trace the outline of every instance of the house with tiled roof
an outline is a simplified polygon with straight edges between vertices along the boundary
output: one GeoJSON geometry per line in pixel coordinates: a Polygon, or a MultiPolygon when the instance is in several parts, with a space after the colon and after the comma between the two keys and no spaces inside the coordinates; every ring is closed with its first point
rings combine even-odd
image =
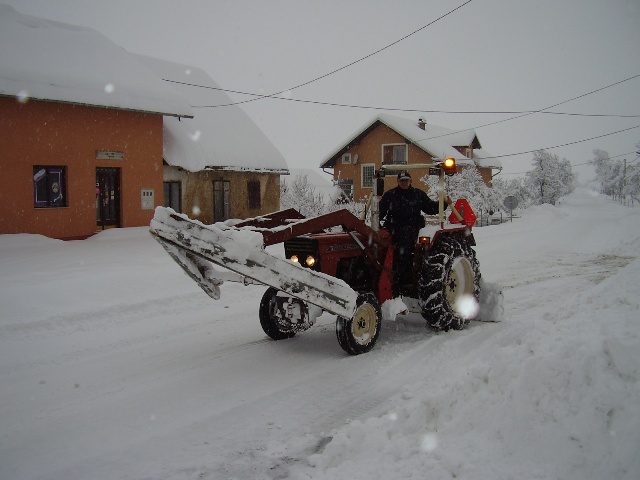
{"type": "MultiPolygon", "coordinates": [[[[355,133],[351,135],[323,160],[320,166],[324,169],[332,169],[334,180],[341,186],[347,197],[359,201],[370,195],[373,189],[374,172],[385,165],[427,164],[438,158],[454,157],[458,168],[476,168],[487,185],[491,184],[491,178],[503,168],[500,162],[484,151],[474,130],[455,131],[428,123],[422,119],[415,121],[386,114],[380,114],[355,133]]],[[[385,181],[385,190],[395,186],[395,179],[387,177],[385,181]]],[[[428,175],[428,171],[417,170],[411,175],[416,178],[428,175]]]]}

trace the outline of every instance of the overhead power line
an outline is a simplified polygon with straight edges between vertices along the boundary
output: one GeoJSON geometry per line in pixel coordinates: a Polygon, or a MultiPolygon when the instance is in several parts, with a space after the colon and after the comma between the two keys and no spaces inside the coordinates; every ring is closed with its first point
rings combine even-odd
{"type": "MultiPolygon", "coordinates": [[[[545,113],[545,111],[572,101],[604,90],[623,83],[640,77],[640,74],[638,74],[627,78],[597,89],[577,96],[550,106],[512,117],[470,128],[456,131],[438,136],[423,139],[426,140],[448,136],[467,131],[471,131],[493,125],[521,118],[530,115],[540,113],[545,113]]],[[[631,128],[637,128],[636,126],[631,128]]]]}
{"type": "MultiPolygon", "coordinates": [[[[452,14],[458,10],[472,2],[474,0],[468,0],[423,26],[393,42],[375,51],[345,65],[315,78],[297,85],[269,95],[260,95],[255,98],[225,105],[218,105],[218,107],[237,105],[262,99],[275,97],[284,93],[297,89],[315,82],[348,68],[386,50],[434,24],[439,21],[452,14]]],[[[170,80],[163,79],[166,81],[172,81],[170,80]]]]}
{"type": "Polygon", "coordinates": [[[327,77],[352,66],[384,51],[401,42],[441,20],[470,3],[473,0],[467,0],[467,1],[458,6],[425,25],[419,28],[399,39],[365,56],[348,64],[320,76],[314,79],[295,86],[284,90],[273,95],[278,95],[313,83],[319,80],[327,77]]]}
{"type": "MultiPolygon", "coordinates": [[[[428,137],[416,141],[423,141],[448,136],[467,131],[471,131],[480,128],[524,117],[535,113],[562,114],[561,112],[547,112],[547,110],[572,101],[604,90],[623,83],[640,77],[640,73],[589,92],[573,97],[569,99],[541,109],[526,112],[520,115],[513,117],[467,129],[460,130],[436,136],[428,137]]],[[[632,127],[585,139],[544,148],[537,148],[532,150],[508,154],[486,157],[487,159],[496,158],[501,158],[526,154],[535,152],[541,150],[549,150],[559,148],[597,139],[620,133],[634,129],[640,128],[640,124],[632,127]]],[[[221,88],[205,86],[164,79],[166,81],[186,85],[217,90],[222,90],[221,88]]],[[[626,118],[637,118],[637,115],[626,116],[620,115],[615,115],[615,117],[626,118]]],[[[274,98],[283,99],[280,97],[257,95],[262,98],[274,98]]],[[[442,111],[442,113],[456,113],[452,111],[442,111]]],[[[424,110],[410,110],[424,113],[424,110]]],[[[602,114],[598,114],[594,116],[609,116],[602,114]]],[[[587,116],[586,114],[578,114],[576,115],[587,116]]],[[[481,113],[479,112],[465,112],[468,113],[481,113]]],[[[498,112],[484,112],[487,113],[500,113],[498,112]]]]}
{"type": "MultiPolygon", "coordinates": [[[[571,164],[570,163],[571,167],[575,167],[580,166],[592,164],[593,162],[594,161],[590,160],[585,162],[575,164],[571,164]]],[[[500,175],[516,175],[525,174],[529,172],[501,172],[500,175]]],[[[628,152],[626,153],[621,154],[614,156],[609,156],[609,159],[613,159],[629,155],[634,153],[636,152],[628,152]]],[[[640,158],[639,156],[636,160],[640,158]]]]}
{"type": "MultiPolygon", "coordinates": [[[[633,79],[640,77],[640,75],[636,75],[606,86],[543,109],[518,111],[486,110],[488,111],[462,110],[407,109],[403,108],[374,106],[347,104],[300,99],[296,99],[274,96],[278,94],[268,95],[257,94],[227,89],[219,87],[208,86],[166,79],[164,81],[182,85],[252,96],[261,99],[269,99],[302,103],[349,108],[421,113],[454,114],[474,114],[519,115],[515,117],[498,121],[466,130],[470,130],[503,122],[519,118],[536,113],[552,115],[567,116],[592,117],[621,118],[640,118],[640,114],[636,115],[632,114],[592,114],[568,112],[547,111],[551,108],[603,90],[633,79]]],[[[239,103],[228,103],[230,104],[208,105],[192,105],[193,108],[215,108],[236,105],[239,103]]]]}
{"type": "Polygon", "coordinates": [[[554,146],[538,148],[531,150],[520,152],[493,156],[483,157],[483,159],[489,159],[510,157],[520,155],[532,153],[542,150],[550,150],[563,147],[577,144],[621,133],[638,128],[640,128],[640,124],[635,126],[620,130],[580,140],[557,145],[554,146]]]}

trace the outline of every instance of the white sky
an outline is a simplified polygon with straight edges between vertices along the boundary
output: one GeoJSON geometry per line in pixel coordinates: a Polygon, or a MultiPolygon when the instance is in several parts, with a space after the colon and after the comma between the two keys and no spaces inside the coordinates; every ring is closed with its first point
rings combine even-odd
{"type": "MultiPolygon", "coordinates": [[[[473,0],[455,12],[402,41],[350,67],[290,92],[289,99],[406,109],[458,111],[525,111],[542,109],[640,74],[640,0],[543,0],[529,1],[473,0]]],[[[201,67],[224,89],[267,95],[313,80],[379,50],[463,4],[464,0],[399,1],[392,8],[387,0],[306,2],[302,1],[109,0],[0,0],[23,13],[94,28],[129,51],[201,67]]],[[[575,142],[640,125],[640,118],[588,117],[540,114],[485,127],[479,127],[514,115],[389,112],[409,118],[425,117],[429,122],[454,129],[475,128],[485,150],[499,156],[543,148],[571,162],[583,180],[593,175],[591,167],[579,166],[592,158],[592,150],[598,148],[633,162],[640,137],[640,128],[553,150],[548,147],[575,142]]],[[[316,167],[330,153],[377,114],[377,110],[338,107],[270,99],[243,103],[242,107],[283,154],[291,168],[316,167]]],[[[621,84],[556,107],[552,111],[585,114],[640,115],[640,76],[621,84]]],[[[502,157],[505,175],[529,171],[532,154],[502,157]]],[[[252,97],[231,93],[236,102],[252,97]]]]}

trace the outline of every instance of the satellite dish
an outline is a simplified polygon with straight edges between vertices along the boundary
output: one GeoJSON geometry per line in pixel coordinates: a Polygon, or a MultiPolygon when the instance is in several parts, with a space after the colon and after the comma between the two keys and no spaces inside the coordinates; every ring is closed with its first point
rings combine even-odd
{"type": "Polygon", "coordinates": [[[357,164],[358,162],[359,157],[358,154],[355,154],[354,159],[354,164],[357,164]]]}

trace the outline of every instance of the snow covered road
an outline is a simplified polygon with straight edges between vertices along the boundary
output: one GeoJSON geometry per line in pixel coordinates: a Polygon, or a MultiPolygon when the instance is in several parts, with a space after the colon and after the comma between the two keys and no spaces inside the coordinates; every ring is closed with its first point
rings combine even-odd
{"type": "Polygon", "coordinates": [[[483,278],[504,285],[505,311],[503,323],[472,323],[464,332],[434,333],[417,314],[386,321],[374,351],[353,358],[343,353],[335,339],[334,317],[325,313],[311,330],[287,341],[273,342],[262,331],[256,314],[264,287],[223,284],[221,300],[213,301],[190,280],[143,228],[110,230],[82,242],[63,242],[30,235],[0,235],[0,479],[291,479],[426,478],[500,479],[504,478],[633,479],[640,477],[640,406],[640,286],[640,214],[580,188],[558,206],[533,207],[511,223],[474,230],[483,278]]]}

